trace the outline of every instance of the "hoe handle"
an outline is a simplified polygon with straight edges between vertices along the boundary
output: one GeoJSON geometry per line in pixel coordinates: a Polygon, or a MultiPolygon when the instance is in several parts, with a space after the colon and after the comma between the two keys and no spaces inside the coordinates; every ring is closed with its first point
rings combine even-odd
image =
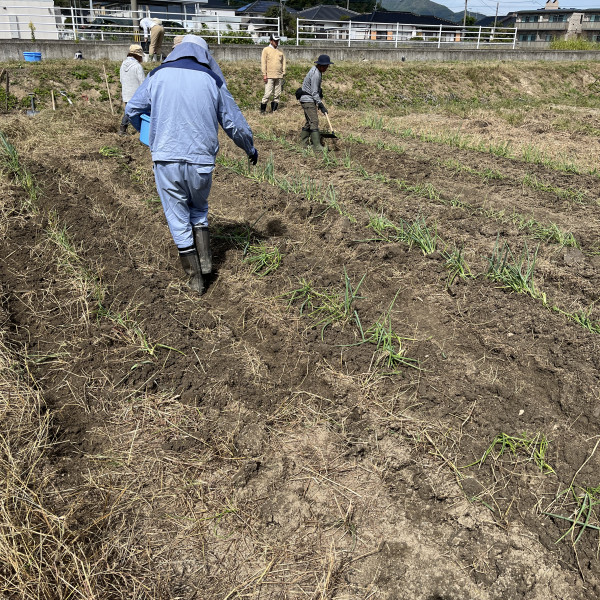
{"type": "Polygon", "coordinates": [[[325,116],[328,122],[329,127],[331,132],[333,133],[333,128],[331,124],[330,117],[329,119],[328,113],[325,113],[325,116]]]}

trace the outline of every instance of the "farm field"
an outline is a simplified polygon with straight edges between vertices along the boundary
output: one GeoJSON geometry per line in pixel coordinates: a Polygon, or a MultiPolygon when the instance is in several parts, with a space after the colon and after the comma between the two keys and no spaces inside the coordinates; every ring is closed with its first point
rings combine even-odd
{"type": "Polygon", "coordinates": [[[324,99],[338,138],[322,157],[299,145],[302,110],[292,96],[309,65],[290,65],[281,111],[261,117],[258,111],[262,89],[257,64],[222,64],[227,83],[254,131],[260,161],[254,169],[224,134],[209,202],[216,273],[202,298],[188,292],[154,185],[150,152],[135,135],[117,136],[120,114],[112,114],[102,74],[106,67],[113,103],[118,97],[118,63],[51,61],[38,64],[7,63],[12,93],[0,99],[0,170],[1,185],[0,322],[0,590],[5,598],[398,600],[592,599],[600,597],[600,154],[600,66],[596,63],[335,65],[323,77],[324,99]],[[50,105],[50,89],[66,91],[73,104],[58,95],[56,112],[50,105]],[[40,112],[33,118],[24,114],[34,90],[40,112]]]}

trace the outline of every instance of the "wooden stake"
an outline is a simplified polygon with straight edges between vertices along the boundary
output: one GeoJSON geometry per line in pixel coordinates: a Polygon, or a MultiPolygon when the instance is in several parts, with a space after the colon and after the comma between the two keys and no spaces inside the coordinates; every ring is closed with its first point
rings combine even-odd
{"type": "Polygon", "coordinates": [[[7,69],[6,72],[6,100],[5,98],[6,104],[6,112],[8,112],[9,102],[9,73],[7,69]]]}
{"type": "Polygon", "coordinates": [[[111,112],[114,116],[114,111],[108,81],[105,67],[103,64],[103,68],[106,85],[110,104],[111,112]]]}
{"type": "MultiPolygon", "coordinates": [[[[2,69],[4,70],[0,71],[0,84],[2,81],[2,79],[6,73],[7,79],[8,81],[8,75],[6,69],[2,69]]],[[[8,112],[8,92],[6,95],[6,112],[8,112]]]]}
{"type": "Polygon", "coordinates": [[[54,92],[55,91],[51,90],[51,98],[53,111],[57,110],[56,109],[55,99],[54,92]]]}

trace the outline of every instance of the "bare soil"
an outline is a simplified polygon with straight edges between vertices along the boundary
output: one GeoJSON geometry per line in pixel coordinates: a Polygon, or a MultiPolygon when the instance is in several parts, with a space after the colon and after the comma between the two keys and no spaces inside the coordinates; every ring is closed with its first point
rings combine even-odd
{"type": "MultiPolygon", "coordinates": [[[[388,105],[382,130],[365,124],[363,110],[330,109],[338,136],[325,160],[299,147],[300,109],[292,102],[262,119],[256,109],[247,111],[263,166],[271,161],[280,180],[310,182],[338,203],[317,202],[306,190],[293,192],[230,167],[244,156],[224,137],[209,204],[216,272],[201,299],[188,292],[154,187],[150,153],[134,135],[117,136],[118,119],[102,104],[46,109],[32,119],[13,112],[0,118],[0,127],[39,186],[34,210],[24,210],[24,191],[4,169],[0,277],[3,330],[49,414],[51,438],[39,466],[48,510],[67,523],[73,545],[83,544],[90,562],[90,596],[78,588],[76,597],[218,599],[247,598],[416,599],[590,599],[600,597],[599,525],[594,507],[577,515],[585,492],[599,503],[600,336],[595,329],[600,286],[600,232],[596,137],[546,127],[545,115],[530,110],[524,124],[513,126],[481,107],[461,116],[444,112],[394,114],[388,105]],[[539,297],[512,291],[486,276],[493,253],[507,243],[515,257],[537,255],[533,277],[539,297]],[[347,317],[327,322],[289,294],[310,282],[314,290],[344,296],[347,281],[360,289],[347,317]],[[382,239],[370,226],[374,214],[399,224],[423,220],[441,238],[431,254],[396,239],[382,239]],[[389,367],[375,345],[361,342],[369,327],[387,316],[412,364],[389,367]],[[511,140],[512,156],[458,147],[419,135],[456,131],[493,145],[511,140]],[[242,241],[280,251],[282,264],[270,273],[255,272],[242,241]],[[577,247],[537,239],[526,219],[573,233],[577,247]],[[459,248],[472,276],[451,279],[446,257],[459,248]],[[529,440],[499,456],[500,446],[481,460],[499,434],[529,440]],[[532,145],[543,149],[555,163],[528,163],[519,151],[532,145]],[[587,313],[589,329],[571,316],[587,313]],[[578,173],[560,166],[576,160],[578,173]]],[[[584,117],[598,120],[598,108],[590,107],[584,117]]],[[[5,566],[3,582],[15,575],[5,566]]]]}

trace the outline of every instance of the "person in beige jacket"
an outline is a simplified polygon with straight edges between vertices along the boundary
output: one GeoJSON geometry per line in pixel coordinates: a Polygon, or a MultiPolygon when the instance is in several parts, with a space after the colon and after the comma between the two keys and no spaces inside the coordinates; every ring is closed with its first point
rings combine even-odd
{"type": "Polygon", "coordinates": [[[271,102],[271,112],[277,110],[283,86],[283,81],[286,71],[286,60],[283,51],[278,48],[280,39],[278,35],[271,35],[269,46],[263,49],[261,57],[261,69],[265,86],[265,90],[260,109],[261,113],[265,114],[268,101],[272,94],[273,100],[271,102]]]}

